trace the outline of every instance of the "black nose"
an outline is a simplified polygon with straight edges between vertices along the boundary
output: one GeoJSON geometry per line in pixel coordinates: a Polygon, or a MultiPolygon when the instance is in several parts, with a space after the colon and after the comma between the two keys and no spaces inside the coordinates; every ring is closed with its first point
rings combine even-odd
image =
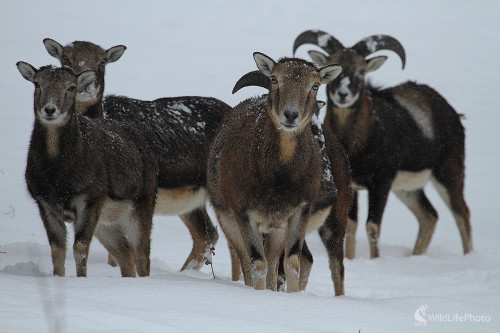
{"type": "Polygon", "coordinates": [[[55,107],[45,107],[45,112],[47,116],[51,116],[55,113],[56,109],[55,107]]]}
{"type": "Polygon", "coordinates": [[[341,93],[339,92],[338,94],[341,100],[344,100],[346,98],[347,94],[348,93],[341,93]]]}
{"type": "Polygon", "coordinates": [[[299,115],[297,111],[292,110],[288,109],[287,108],[284,112],[284,114],[288,123],[292,123],[297,119],[299,115]]]}

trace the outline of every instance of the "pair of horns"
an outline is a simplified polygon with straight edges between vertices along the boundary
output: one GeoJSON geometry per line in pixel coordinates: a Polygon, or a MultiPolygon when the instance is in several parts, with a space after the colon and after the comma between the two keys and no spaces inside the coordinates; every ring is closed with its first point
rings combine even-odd
{"type": "MultiPolygon", "coordinates": [[[[398,40],[388,35],[375,35],[362,39],[350,48],[362,57],[366,57],[375,52],[381,50],[389,50],[394,52],[399,56],[402,61],[402,66],[404,69],[406,58],[404,48],[398,40]]],[[[304,44],[313,44],[319,46],[330,55],[340,50],[346,49],[338,40],[328,33],[320,30],[307,30],[300,34],[296,39],[293,46],[293,54],[295,54],[297,48],[304,44]]],[[[248,86],[258,86],[269,90],[270,84],[270,79],[258,70],[243,75],[237,82],[234,87],[232,92],[233,94],[242,88],[248,86]]]]}
{"type": "MultiPolygon", "coordinates": [[[[399,56],[402,61],[402,66],[404,69],[406,58],[404,48],[398,40],[388,35],[372,35],[361,40],[355,44],[350,48],[362,57],[366,57],[375,52],[381,50],[389,50],[394,52],[399,56]]],[[[293,55],[299,47],[304,44],[313,44],[319,46],[330,55],[346,48],[334,37],[328,33],[320,30],[307,30],[300,34],[296,39],[293,46],[293,55]]]]}

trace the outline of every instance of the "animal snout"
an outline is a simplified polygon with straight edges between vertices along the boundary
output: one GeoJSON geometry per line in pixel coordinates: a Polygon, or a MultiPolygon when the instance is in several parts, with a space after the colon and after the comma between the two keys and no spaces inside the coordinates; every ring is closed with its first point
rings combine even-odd
{"type": "Polygon", "coordinates": [[[294,124],[299,115],[298,111],[290,109],[286,109],[284,112],[284,115],[288,124],[294,124]]]}
{"type": "Polygon", "coordinates": [[[345,98],[346,98],[348,94],[346,93],[338,92],[338,94],[341,100],[345,100],[345,98]]]}
{"type": "Polygon", "coordinates": [[[51,117],[55,114],[56,110],[57,109],[53,106],[46,106],[44,107],[44,111],[46,115],[46,116],[51,117]]]}

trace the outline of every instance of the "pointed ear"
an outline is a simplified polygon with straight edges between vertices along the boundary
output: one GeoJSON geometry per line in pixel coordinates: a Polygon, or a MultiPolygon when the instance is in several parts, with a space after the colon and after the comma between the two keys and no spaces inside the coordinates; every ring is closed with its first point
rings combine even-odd
{"type": "Polygon", "coordinates": [[[17,67],[22,76],[27,80],[31,82],[34,82],[35,77],[37,70],[31,65],[25,62],[20,61],[16,63],[17,67]]]}
{"type": "Polygon", "coordinates": [[[321,76],[320,83],[323,84],[327,84],[334,80],[342,71],[342,66],[338,65],[328,65],[324,67],[323,67],[319,70],[320,78],[321,76]]]}
{"type": "Polygon", "coordinates": [[[329,64],[328,58],[322,53],[317,51],[311,50],[312,51],[308,51],[308,53],[312,60],[316,63],[321,66],[325,66],[329,64]]]}
{"type": "Polygon", "coordinates": [[[367,60],[367,64],[366,73],[374,71],[381,67],[385,62],[387,59],[387,57],[385,56],[378,56],[367,60]]]}
{"type": "Polygon", "coordinates": [[[116,61],[120,59],[121,55],[122,56],[126,49],[126,46],[122,45],[118,45],[108,49],[106,52],[107,59],[106,63],[111,63],[116,61]]]}
{"type": "Polygon", "coordinates": [[[317,101],[318,110],[319,109],[320,109],[325,106],[326,103],[323,101],[317,101]]]}
{"type": "Polygon", "coordinates": [[[90,70],[80,73],[77,77],[77,90],[81,92],[86,90],[86,87],[93,83],[95,81],[97,77],[94,71],[90,70]]]}
{"type": "Polygon", "coordinates": [[[50,55],[62,61],[63,51],[63,46],[54,40],[53,40],[49,38],[45,38],[43,41],[45,47],[50,55]]]}
{"type": "Polygon", "coordinates": [[[274,60],[268,56],[264,54],[259,52],[255,52],[253,55],[255,61],[257,66],[262,73],[269,77],[271,76],[272,72],[272,70],[275,65],[276,64],[274,60]]]}

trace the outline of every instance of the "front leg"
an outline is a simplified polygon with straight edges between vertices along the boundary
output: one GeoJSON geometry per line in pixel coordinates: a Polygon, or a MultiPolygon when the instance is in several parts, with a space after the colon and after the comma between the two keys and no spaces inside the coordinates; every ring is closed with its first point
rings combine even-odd
{"type": "Polygon", "coordinates": [[[66,241],[67,233],[62,210],[55,207],[41,200],[37,200],[40,216],[45,227],[51,249],[51,254],[53,266],[53,275],[65,276],[66,241]]]}
{"type": "Polygon", "coordinates": [[[237,213],[230,209],[225,210],[214,208],[221,227],[228,240],[228,244],[233,255],[237,254],[239,261],[233,263],[233,272],[239,267],[240,262],[243,273],[245,285],[251,286],[257,289],[265,289],[266,285],[267,267],[261,233],[254,229],[251,225],[247,214],[243,213],[237,213]]]}
{"type": "Polygon", "coordinates": [[[269,233],[265,235],[265,254],[268,265],[267,278],[267,288],[274,291],[277,291],[278,285],[278,268],[280,261],[281,255],[283,251],[285,235],[285,229],[272,228],[269,233]]]}
{"type": "Polygon", "coordinates": [[[354,259],[355,255],[356,239],[355,241],[358,222],[358,191],[355,191],[353,197],[350,209],[348,215],[346,231],[345,238],[345,257],[348,259],[354,259]]]}
{"type": "Polygon", "coordinates": [[[381,225],[383,213],[386,205],[391,185],[391,181],[380,182],[379,184],[368,188],[369,204],[368,216],[367,220],[366,229],[370,246],[370,258],[375,258],[379,257],[379,253],[378,242],[380,234],[381,225]]]}
{"type": "Polygon", "coordinates": [[[74,225],[75,233],[75,238],[73,247],[73,251],[76,267],[76,271],[77,277],[86,277],[87,273],[87,262],[90,244],[95,229],[97,225],[100,210],[102,205],[100,201],[91,201],[83,196],[75,200],[76,212],[76,217],[74,225]]]}
{"type": "Polygon", "coordinates": [[[284,267],[287,285],[287,292],[299,292],[300,272],[300,256],[305,236],[306,226],[310,216],[312,206],[308,205],[295,214],[290,218],[286,229],[285,246],[284,267]]]}

